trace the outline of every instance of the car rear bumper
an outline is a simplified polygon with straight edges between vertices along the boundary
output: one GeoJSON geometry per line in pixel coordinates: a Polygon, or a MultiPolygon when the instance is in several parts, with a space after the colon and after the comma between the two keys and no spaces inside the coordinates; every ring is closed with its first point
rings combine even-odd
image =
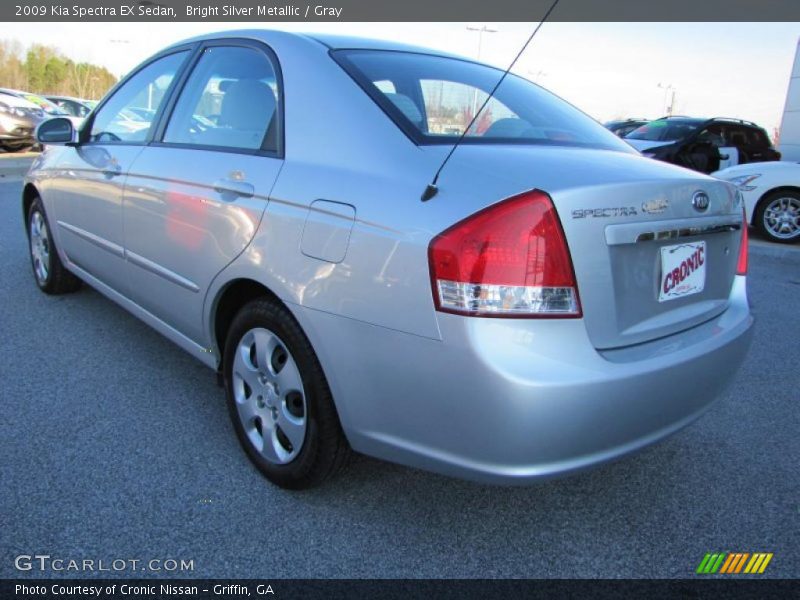
{"type": "Polygon", "coordinates": [[[727,386],[750,345],[753,320],[748,307],[744,277],[736,277],[729,307],[718,317],[679,334],[618,350],[599,352],[591,346],[582,320],[531,320],[471,318],[440,314],[441,341],[413,336],[314,311],[303,311],[301,319],[318,351],[336,399],[343,426],[354,449],[381,458],[450,475],[495,483],[518,484],[579,469],[627,454],[675,432],[701,415],[727,386]]]}

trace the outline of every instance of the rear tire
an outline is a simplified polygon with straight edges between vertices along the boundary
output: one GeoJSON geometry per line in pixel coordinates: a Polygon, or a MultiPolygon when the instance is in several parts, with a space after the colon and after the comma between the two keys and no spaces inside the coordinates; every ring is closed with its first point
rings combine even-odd
{"type": "Polygon", "coordinates": [[[267,298],[252,301],[243,307],[233,320],[226,338],[223,362],[224,381],[229,412],[239,441],[251,461],[272,483],[287,489],[304,489],[320,484],[343,468],[351,451],[341,427],[330,390],[320,364],[307,338],[289,311],[278,302],[267,298]]]}
{"type": "Polygon", "coordinates": [[[771,241],[781,243],[794,243],[800,241],[800,193],[793,191],[782,191],[778,190],[767,195],[759,202],[755,212],[754,225],[760,233],[771,241]]]}
{"type": "Polygon", "coordinates": [[[47,294],[56,295],[74,292],[81,288],[81,281],[64,267],[60,259],[50,228],[42,201],[38,196],[33,199],[28,213],[27,230],[29,245],[29,253],[35,280],[39,288],[47,294]]]}

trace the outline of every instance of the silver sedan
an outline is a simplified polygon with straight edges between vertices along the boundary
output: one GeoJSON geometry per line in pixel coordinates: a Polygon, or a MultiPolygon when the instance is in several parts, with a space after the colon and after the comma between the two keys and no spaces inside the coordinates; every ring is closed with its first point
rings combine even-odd
{"type": "Polygon", "coordinates": [[[66,293],[87,282],[220,374],[237,437],[253,463],[275,484],[300,489],[323,481],[343,466],[351,449],[408,465],[488,482],[524,483],[616,458],[664,437],[696,419],[723,390],[748,350],[752,321],[746,294],[747,247],[740,196],[732,184],[645,158],[572,106],[525,79],[510,74],[488,101],[501,70],[438,52],[377,41],[250,30],[204,36],[171,46],[142,64],[110,91],[77,132],[66,118],[41,124],[37,136],[47,147],[26,178],[22,200],[36,284],[47,294],[66,293]],[[432,178],[459,138],[463,138],[431,189],[432,178]]]}

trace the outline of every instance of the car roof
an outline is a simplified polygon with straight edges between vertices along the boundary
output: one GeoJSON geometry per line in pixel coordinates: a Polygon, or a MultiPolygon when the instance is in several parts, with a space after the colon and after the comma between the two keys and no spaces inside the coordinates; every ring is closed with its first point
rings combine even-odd
{"type": "Polygon", "coordinates": [[[29,101],[22,97],[15,94],[9,93],[3,89],[0,89],[0,101],[13,106],[23,108],[32,108],[41,109],[41,107],[32,102],[29,101]]]}
{"type": "Polygon", "coordinates": [[[692,117],[681,115],[673,115],[659,118],[657,121],[667,121],[671,120],[675,121],[679,121],[692,124],[723,123],[743,126],[753,128],[762,129],[760,126],[753,122],[736,118],[722,117],[692,117]]]}
{"type": "Polygon", "coordinates": [[[704,123],[710,121],[711,119],[700,117],[679,116],[670,116],[662,117],[651,122],[660,121],[675,121],[693,123],[704,123]]]}
{"type": "Polygon", "coordinates": [[[171,47],[200,41],[240,37],[261,40],[268,44],[276,40],[289,38],[302,39],[314,42],[332,50],[349,49],[361,49],[384,50],[412,52],[473,61],[467,57],[438,50],[391,41],[351,36],[314,33],[304,33],[265,29],[242,29],[220,31],[204,34],[187,39],[172,45],[171,47]]]}
{"type": "Polygon", "coordinates": [[[10,95],[19,97],[24,99],[28,96],[31,96],[47,100],[47,98],[41,94],[8,88],[0,88],[0,92],[10,95]]]}
{"type": "Polygon", "coordinates": [[[431,48],[407,44],[398,42],[353,36],[349,36],[326,34],[318,34],[310,33],[304,35],[321,43],[329,48],[334,50],[347,49],[364,49],[381,50],[402,51],[465,59],[465,57],[443,51],[436,50],[431,48]]]}
{"type": "Polygon", "coordinates": [[[50,99],[55,98],[61,100],[69,100],[81,103],[81,100],[75,97],[60,95],[55,95],[49,94],[44,96],[45,98],[50,99]]]}
{"type": "Polygon", "coordinates": [[[635,123],[646,123],[650,120],[643,118],[627,118],[625,119],[616,119],[608,121],[604,124],[607,126],[620,125],[625,125],[635,123]]]}

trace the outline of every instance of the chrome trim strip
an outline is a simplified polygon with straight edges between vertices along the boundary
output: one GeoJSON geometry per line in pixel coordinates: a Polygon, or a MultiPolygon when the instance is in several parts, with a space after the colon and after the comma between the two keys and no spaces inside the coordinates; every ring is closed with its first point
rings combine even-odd
{"type": "Polygon", "coordinates": [[[144,257],[126,250],[125,255],[130,262],[183,288],[195,293],[199,292],[199,287],[193,282],[170,270],[144,257]]]}
{"type": "Polygon", "coordinates": [[[641,242],[657,240],[672,239],[736,231],[740,230],[741,224],[730,224],[699,227],[690,227],[679,229],[663,230],[652,232],[644,232],[639,234],[636,239],[636,243],[641,242]]]}
{"type": "Polygon", "coordinates": [[[57,223],[60,227],[77,235],[83,239],[123,259],[125,255],[123,247],[75,226],[59,220],[57,223]]]}
{"type": "Polygon", "coordinates": [[[651,241],[668,240],[737,231],[743,226],[741,216],[727,215],[650,221],[642,222],[618,223],[606,226],[605,235],[607,245],[612,246],[651,241]]]}

